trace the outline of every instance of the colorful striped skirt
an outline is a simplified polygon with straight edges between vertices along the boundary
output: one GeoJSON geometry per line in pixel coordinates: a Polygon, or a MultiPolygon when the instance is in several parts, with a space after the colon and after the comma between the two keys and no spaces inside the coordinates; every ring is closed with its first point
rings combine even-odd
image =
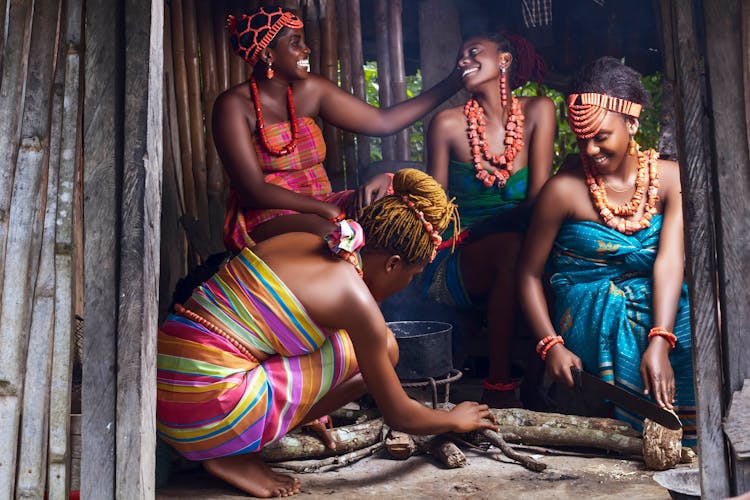
{"type": "Polygon", "coordinates": [[[185,304],[185,308],[212,324],[214,329],[183,315],[172,314],[160,329],[158,338],[157,385],[157,435],[189,459],[200,460],[258,451],[302,423],[313,405],[332,389],[358,372],[353,346],[345,331],[326,332],[315,324],[297,299],[265,263],[246,248],[225,266],[210,280],[199,287],[185,304]],[[249,352],[262,353],[260,362],[249,352]]]}

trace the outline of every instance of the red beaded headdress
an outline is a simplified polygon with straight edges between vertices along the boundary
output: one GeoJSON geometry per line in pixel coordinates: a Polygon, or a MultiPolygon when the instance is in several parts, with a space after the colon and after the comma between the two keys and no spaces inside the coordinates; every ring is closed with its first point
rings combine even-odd
{"type": "Polygon", "coordinates": [[[302,28],[304,24],[300,18],[290,11],[279,7],[262,7],[249,13],[244,13],[237,19],[233,15],[228,16],[226,26],[230,33],[233,47],[236,53],[252,66],[256,64],[263,49],[267,47],[282,28],[287,27],[294,29],[302,28]]]}
{"type": "Polygon", "coordinates": [[[634,102],[604,94],[594,93],[584,93],[580,94],[569,94],[568,99],[568,120],[571,128],[577,137],[585,140],[595,136],[599,132],[607,110],[612,111],[636,118],[640,115],[642,105],[634,102]]]}

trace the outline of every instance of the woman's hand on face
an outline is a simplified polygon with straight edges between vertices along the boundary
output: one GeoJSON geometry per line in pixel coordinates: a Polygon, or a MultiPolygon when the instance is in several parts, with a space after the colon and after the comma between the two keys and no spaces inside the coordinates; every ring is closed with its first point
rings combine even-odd
{"type": "Polygon", "coordinates": [[[571,371],[571,367],[574,366],[582,370],[582,363],[579,357],[566,348],[561,344],[553,346],[548,352],[546,357],[547,371],[557,383],[562,383],[568,387],[572,388],[575,384],[571,371]]]}
{"type": "Polygon", "coordinates": [[[453,420],[453,432],[462,433],[483,429],[497,430],[495,420],[487,405],[469,401],[464,401],[453,408],[449,413],[453,420]]]}
{"type": "Polygon", "coordinates": [[[363,184],[358,188],[354,202],[355,215],[359,217],[363,208],[380,199],[385,196],[391,186],[392,178],[387,174],[383,173],[375,176],[363,184]]]}
{"type": "Polygon", "coordinates": [[[674,372],[668,358],[669,348],[668,342],[660,337],[656,337],[650,341],[649,345],[642,357],[640,368],[641,375],[644,385],[644,394],[651,394],[658,405],[669,410],[674,410],[673,404],[675,395],[675,387],[674,372]]]}

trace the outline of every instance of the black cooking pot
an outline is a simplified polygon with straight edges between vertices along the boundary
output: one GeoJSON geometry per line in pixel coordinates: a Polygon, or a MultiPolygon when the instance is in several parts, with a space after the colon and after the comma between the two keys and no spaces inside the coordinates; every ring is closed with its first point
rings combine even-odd
{"type": "Polygon", "coordinates": [[[388,323],[396,338],[400,350],[399,361],[395,369],[399,378],[403,380],[415,380],[440,377],[448,374],[452,369],[452,325],[448,323],[432,321],[401,321],[388,323]]]}

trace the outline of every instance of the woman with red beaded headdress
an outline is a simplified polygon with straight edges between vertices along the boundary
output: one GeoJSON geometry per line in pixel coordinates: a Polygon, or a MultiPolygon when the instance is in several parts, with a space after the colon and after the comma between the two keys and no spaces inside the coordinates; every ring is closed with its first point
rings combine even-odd
{"type": "MultiPolygon", "coordinates": [[[[678,411],[683,423],[683,443],[695,443],[695,414],[688,296],[684,278],[683,222],[679,169],[676,163],[659,159],[655,150],[641,151],[634,138],[639,126],[639,114],[649,99],[637,72],[616,59],[604,57],[584,67],[575,78],[568,99],[568,120],[579,142],[581,165],[562,171],[549,181],[538,197],[523,250],[518,280],[521,304],[538,341],[537,351],[546,362],[548,371],[556,381],[572,386],[571,366],[579,367],[627,390],[649,395],[661,406],[678,411]],[[541,281],[547,265],[555,301],[551,319],[541,281]]],[[[615,414],[639,428],[641,422],[636,416],[616,407],[615,414]]]]}
{"type": "Polygon", "coordinates": [[[460,80],[456,72],[421,95],[388,108],[376,108],[351,95],[324,78],[309,73],[309,49],[305,42],[302,21],[292,11],[279,7],[264,6],[228,20],[232,46],[254,69],[249,81],[228,89],[217,98],[213,114],[213,132],[217,149],[232,184],[224,226],[225,245],[234,253],[253,243],[284,232],[300,231],[324,234],[331,230],[333,223],[343,218],[345,207],[358,208],[385,194],[389,186],[389,177],[384,175],[377,177],[357,192],[333,193],[323,165],[326,150],[321,132],[313,119],[318,116],[343,130],[375,136],[389,135],[411,124],[460,88],[460,80]]]}
{"type": "MultiPolygon", "coordinates": [[[[484,385],[483,401],[494,407],[520,406],[510,374],[510,343],[518,307],[515,295],[515,266],[529,212],[528,208],[552,172],[554,135],[556,123],[554,103],[547,97],[514,97],[511,92],[522,81],[516,81],[517,60],[514,56],[514,46],[503,36],[494,34],[486,36],[472,36],[463,43],[457,64],[462,76],[464,87],[472,96],[464,106],[443,110],[433,118],[428,133],[428,171],[457,201],[464,230],[459,236],[460,243],[453,254],[448,247],[442,250],[420,279],[423,292],[429,297],[464,309],[486,301],[489,344],[489,373],[484,385]]],[[[533,49],[527,52],[535,62],[539,60],[533,49]]]]}

